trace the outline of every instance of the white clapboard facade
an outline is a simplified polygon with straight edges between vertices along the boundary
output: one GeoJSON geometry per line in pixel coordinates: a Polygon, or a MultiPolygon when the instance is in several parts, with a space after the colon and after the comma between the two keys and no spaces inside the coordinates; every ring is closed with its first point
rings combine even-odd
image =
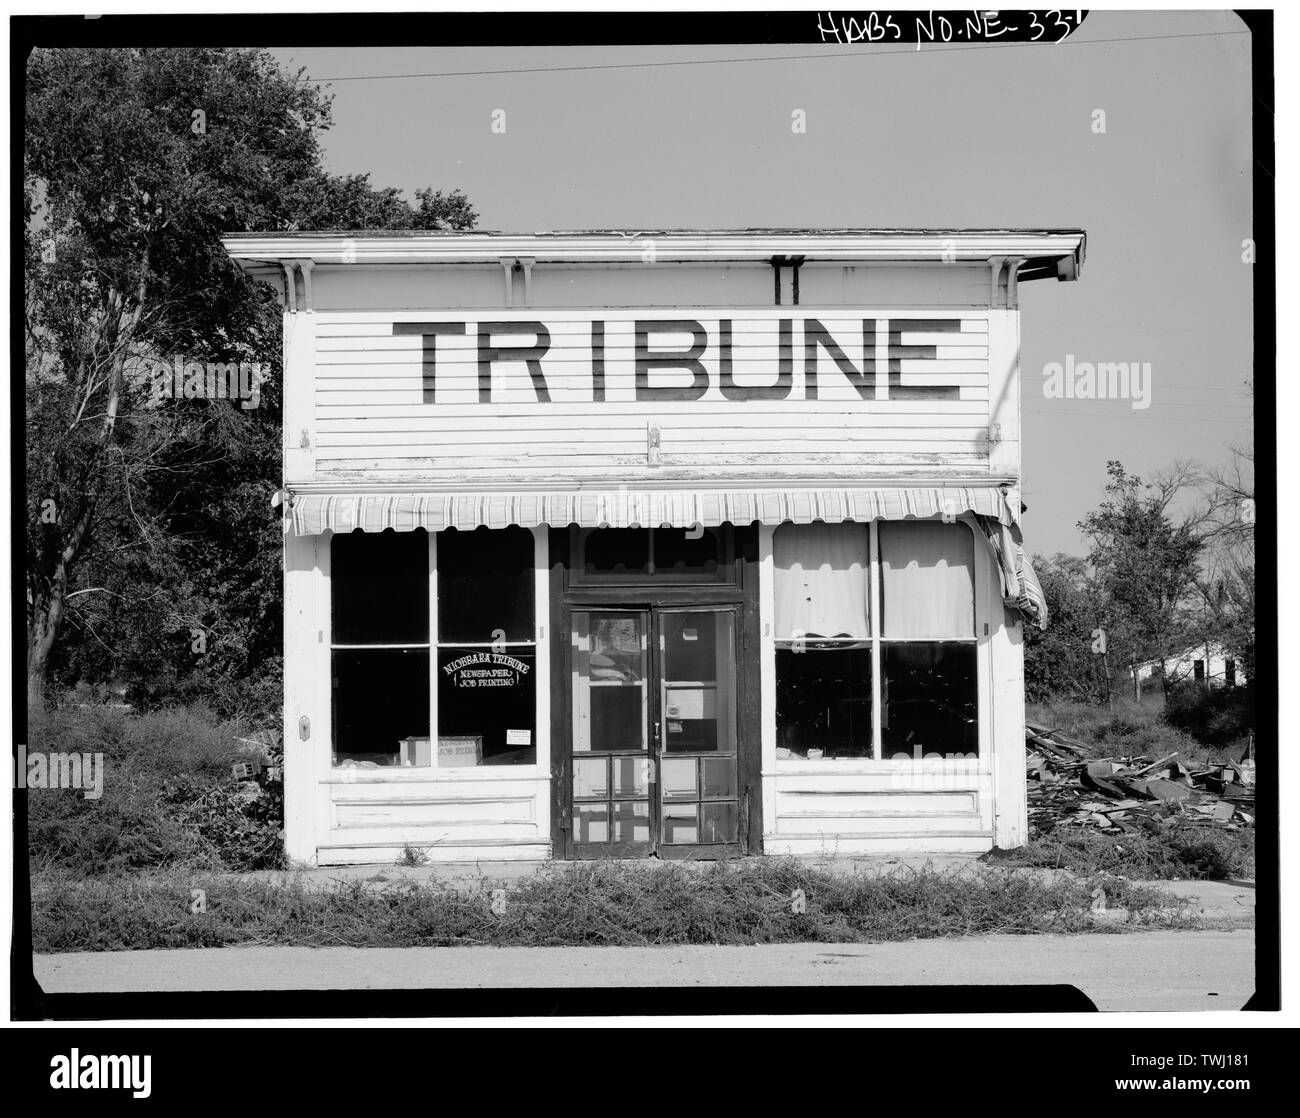
{"type": "Polygon", "coordinates": [[[390,862],[412,848],[436,859],[973,851],[1025,841],[1022,626],[1044,618],[1020,540],[1019,282],[1077,278],[1085,244],[1081,231],[934,231],[490,234],[303,233],[230,235],[225,247],[245,272],[273,286],[284,304],[285,727],[286,831],[289,856],[311,864],[390,862]]]}

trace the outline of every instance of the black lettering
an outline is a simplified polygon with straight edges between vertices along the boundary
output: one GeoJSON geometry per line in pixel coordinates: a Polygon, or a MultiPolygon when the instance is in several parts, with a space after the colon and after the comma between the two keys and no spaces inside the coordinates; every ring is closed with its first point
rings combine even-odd
{"type": "Polygon", "coordinates": [[[423,342],[422,386],[422,399],[424,403],[436,403],[436,353],[437,337],[442,336],[465,335],[466,326],[465,322],[417,323],[394,323],[392,328],[393,336],[421,335],[423,342]]]}
{"type": "Polygon", "coordinates": [[[541,321],[525,322],[484,322],[479,324],[477,338],[479,403],[491,402],[491,365],[497,361],[523,361],[527,366],[538,402],[550,402],[549,392],[541,366],[541,359],[550,349],[550,333],[541,321]],[[533,335],[537,341],[533,346],[502,348],[494,346],[491,341],[494,335],[533,335]]]}
{"type": "Polygon", "coordinates": [[[603,402],[605,398],[605,325],[603,321],[592,321],[591,326],[592,372],[593,402],[603,402]]]}
{"type": "Polygon", "coordinates": [[[727,400],[771,400],[788,398],[793,388],[793,360],[792,319],[780,319],[779,324],[778,367],[777,379],[773,385],[743,386],[735,384],[733,376],[732,343],[732,320],[722,320],[719,325],[720,335],[719,341],[720,353],[719,368],[721,393],[727,400]]]}
{"type": "Polygon", "coordinates": [[[902,333],[961,333],[961,320],[954,318],[938,319],[900,319],[888,321],[888,394],[890,399],[902,399],[955,400],[960,398],[959,386],[902,386],[901,381],[901,360],[906,359],[937,360],[937,347],[933,345],[903,345],[901,339],[902,333]]]}
{"type": "Polygon", "coordinates": [[[699,322],[692,320],[637,320],[635,324],[635,379],[637,400],[693,400],[701,398],[708,389],[709,377],[700,359],[707,346],[707,333],[699,322]],[[689,332],[692,336],[692,346],[686,351],[650,351],[647,336],[652,332],[689,332]],[[687,387],[671,387],[649,386],[649,373],[650,369],[686,369],[692,371],[692,384],[687,387]]]}
{"type": "Polygon", "coordinates": [[[869,380],[865,370],[858,371],[820,321],[815,319],[805,319],[804,324],[804,352],[805,398],[811,400],[818,399],[818,346],[824,348],[838,367],[855,387],[863,399],[874,399],[874,375],[869,380]]]}

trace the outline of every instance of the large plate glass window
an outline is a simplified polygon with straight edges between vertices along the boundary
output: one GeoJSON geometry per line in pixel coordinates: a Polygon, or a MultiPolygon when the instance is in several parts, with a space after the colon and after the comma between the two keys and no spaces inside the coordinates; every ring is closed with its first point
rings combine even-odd
{"type": "Polygon", "coordinates": [[[780,759],[856,759],[873,757],[869,530],[866,524],[815,524],[806,525],[782,524],[773,533],[777,704],[777,754],[780,759]]]}
{"type": "Polygon", "coordinates": [[[428,565],[429,535],[422,529],[412,532],[350,533],[331,538],[331,622],[332,762],[338,767],[372,769],[428,765],[430,670],[428,565]]]}
{"type": "Polygon", "coordinates": [[[881,582],[881,745],[884,758],[974,757],[978,752],[977,645],[975,632],[974,539],[971,531],[961,523],[884,521],[879,524],[879,562],[881,582]]]}
{"type": "Polygon", "coordinates": [[[450,530],[437,534],[437,670],[438,768],[514,765],[533,765],[536,761],[536,649],[534,617],[534,537],[526,528],[512,527],[502,529],[450,530]]]}
{"type": "Polygon", "coordinates": [[[783,762],[852,759],[920,759],[976,756],[979,747],[974,575],[974,537],[966,524],[935,521],[881,521],[874,527],[852,523],[779,526],[772,535],[775,628],[777,756],[783,762]]]}

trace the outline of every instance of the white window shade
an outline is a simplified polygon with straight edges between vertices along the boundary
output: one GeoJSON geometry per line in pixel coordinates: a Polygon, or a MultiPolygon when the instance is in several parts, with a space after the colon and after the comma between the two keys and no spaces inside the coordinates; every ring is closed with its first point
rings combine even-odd
{"type": "Polygon", "coordinates": [[[773,533],[773,552],[776,638],[783,641],[796,637],[869,639],[869,536],[866,524],[783,524],[773,533]]]}
{"type": "Polygon", "coordinates": [[[974,551],[972,531],[960,523],[925,522],[882,522],[879,526],[879,543],[882,580],[882,638],[887,639],[958,639],[974,637],[974,551]]]}

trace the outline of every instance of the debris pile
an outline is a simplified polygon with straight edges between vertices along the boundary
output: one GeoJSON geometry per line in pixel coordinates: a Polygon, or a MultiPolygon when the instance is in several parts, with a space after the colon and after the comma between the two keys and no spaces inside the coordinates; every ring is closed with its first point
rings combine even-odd
{"type": "Polygon", "coordinates": [[[1176,752],[1152,762],[1145,758],[1098,759],[1085,745],[1057,731],[1029,722],[1026,727],[1029,822],[1032,834],[1047,834],[1060,825],[1092,826],[1109,833],[1159,830],[1172,815],[1194,823],[1234,830],[1254,824],[1254,759],[1202,767],[1185,764],[1176,752]]]}

